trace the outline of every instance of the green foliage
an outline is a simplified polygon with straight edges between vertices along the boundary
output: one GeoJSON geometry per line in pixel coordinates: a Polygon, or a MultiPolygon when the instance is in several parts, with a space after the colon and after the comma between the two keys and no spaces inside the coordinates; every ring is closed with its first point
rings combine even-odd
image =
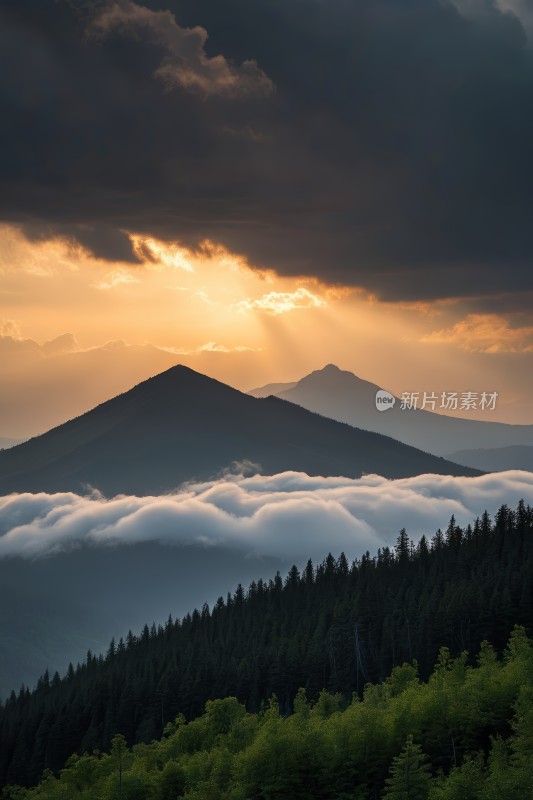
{"type": "Polygon", "coordinates": [[[9,786],[4,787],[0,796],[1,800],[27,800],[28,796],[28,790],[22,787],[18,786],[9,786]]]}
{"type": "Polygon", "coordinates": [[[413,742],[413,738],[410,734],[402,751],[393,761],[390,771],[390,776],[386,781],[386,788],[383,796],[384,800],[428,800],[431,774],[427,759],[423,753],[421,747],[413,742]]]}
{"type": "Polygon", "coordinates": [[[428,800],[480,800],[480,792],[483,785],[484,775],[484,759],[481,753],[473,757],[467,756],[460,768],[454,768],[447,777],[441,776],[432,784],[428,800]]]}
{"type": "Polygon", "coordinates": [[[186,771],[177,763],[169,760],[163,769],[159,781],[159,800],[176,800],[176,798],[183,796],[186,784],[186,771]]]}
{"type": "Polygon", "coordinates": [[[391,696],[396,696],[401,694],[410,686],[418,684],[418,676],[416,666],[405,663],[403,665],[395,667],[392,671],[390,677],[386,680],[386,684],[389,690],[391,696]]]}
{"type": "Polygon", "coordinates": [[[296,693],[293,714],[282,714],[279,701],[274,695],[262,711],[250,714],[234,697],[206,702],[204,715],[187,723],[180,717],[166,727],[161,739],[128,747],[122,735],[113,736],[108,753],[70,757],[57,778],[48,770],[39,785],[32,789],[5,787],[0,800],[180,800],[363,800],[525,800],[533,796],[533,646],[519,628],[512,635],[503,659],[498,659],[487,645],[482,646],[475,667],[466,666],[464,655],[453,659],[443,650],[428,682],[419,681],[415,665],[396,667],[382,685],[367,685],[362,701],[356,694],[348,704],[340,696],[322,692],[315,702],[309,701],[303,688],[296,693]]]}

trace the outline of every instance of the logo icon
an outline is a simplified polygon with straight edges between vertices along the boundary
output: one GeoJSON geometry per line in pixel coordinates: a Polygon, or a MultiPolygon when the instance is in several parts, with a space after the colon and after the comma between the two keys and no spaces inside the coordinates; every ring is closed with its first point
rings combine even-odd
{"type": "Polygon", "coordinates": [[[386,391],[381,389],[376,392],[375,401],[376,409],[379,411],[386,411],[393,408],[396,401],[396,399],[393,395],[386,391]]]}

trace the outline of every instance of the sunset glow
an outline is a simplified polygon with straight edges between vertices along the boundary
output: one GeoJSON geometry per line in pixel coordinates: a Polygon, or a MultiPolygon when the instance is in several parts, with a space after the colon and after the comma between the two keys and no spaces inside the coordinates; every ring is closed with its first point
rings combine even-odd
{"type": "Polygon", "coordinates": [[[0,798],[4,800],[194,800],[329,798],[446,800],[530,798],[532,785],[533,615],[533,0],[0,0],[0,798]]]}
{"type": "MultiPolygon", "coordinates": [[[[321,283],[311,277],[289,278],[254,268],[244,258],[208,241],[196,251],[151,237],[129,234],[138,263],[102,261],[64,237],[31,242],[14,226],[3,226],[0,237],[1,307],[4,375],[17,375],[23,386],[30,384],[35,367],[28,353],[21,360],[21,348],[7,346],[10,338],[19,344],[29,339],[40,344],[71,333],[67,351],[48,347],[47,366],[51,386],[65,357],[105,346],[107,342],[121,340],[125,346],[152,346],[181,362],[206,372],[243,390],[272,381],[291,381],[331,361],[393,391],[500,391],[499,405],[490,418],[528,423],[533,417],[526,364],[531,363],[533,328],[504,316],[469,313],[467,304],[457,299],[420,303],[384,303],[365,290],[321,283]]],[[[91,400],[99,399],[158,368],[162,359],[153,359],[145,350],[142,368],[126,370],[119,385],[106,374],[93,374],[91,400]]],[[[9,424],[10,416],[4,415],[4,435],[25,433],[25,422],[9,424]]],[[[30,432],[39,432],[41,425],[37,422],[30,432]]]]}

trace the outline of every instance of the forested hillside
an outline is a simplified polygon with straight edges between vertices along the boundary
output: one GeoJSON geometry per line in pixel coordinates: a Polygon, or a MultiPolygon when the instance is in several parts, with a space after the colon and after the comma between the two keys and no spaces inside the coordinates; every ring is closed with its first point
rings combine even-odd
{"type": "Polygon", "coordinates": [[[182,796],[192,800],[414,800],[526,800],[533,795],[533,644],[519,627],[513,633],[500,661],[489,644],[482,645],[475,668],[469,667],[464,654],[452,661],[446,648],[441,651],[434,670],[427,683],[421,683],[413,665],[397,666],[382,685],[367,685],[362,701],[322,692],[315,704],[309,702],[303,689],[296,694],[292,715],[282,715],[275,696],[261,713],[251,715],[234,697],[207,702],[204,716],[186,724],[182,715],[166,726],[161,740],[128,749],[123,735],[114,736],[109,753],[71,757],[58,779],[48,770],[38,788],[27,790],[11,787],[3,790],[3,800],[176,800],[182,796]]]}
{"type": "Polygon", "coordinates": [[[485,639],[501,652],[515,623],[533,630],[533,510],[521,501],[515,512],[502,505],[492,523],[487,513],[463,530],[452,518],[446,531],[438,531],[430,542],[424,537],[414,546],[402,529],[394,552],[384,547],[374,559],[368,554],[350,566],[344,556],[327,558],[316,568],[309,562],[301,575],[295,566],[284,580],[278,575],[267,583],[252,583],[246,592],[242,587],[215,604],[159,628],[146,626],[139,636],[129,635],[126,641],[112,642],[105,657],[88,654],[86,661],[63,677],[45,674],[34,692],[24,689],[10,697],[0,710],[0,781],[30,785],[38,781],[44,768],[59,769],[71,754],[109,748],[116,732],[124,735],[128,744],[152,741],[180,712],[189,720],[203,713],[206,701],[233,695],[251,712],[259,711],[275,692],[283,715],[291,713],[298,688],[305,688],[309,700],[316,700],[322,689],[348,697],[361,694],[367,682],[381,683],[396,665],[416,660],[421,678],[428,679],[441,647],[446,645],[454,657],[464,651],[473,656],[485,639]]]}

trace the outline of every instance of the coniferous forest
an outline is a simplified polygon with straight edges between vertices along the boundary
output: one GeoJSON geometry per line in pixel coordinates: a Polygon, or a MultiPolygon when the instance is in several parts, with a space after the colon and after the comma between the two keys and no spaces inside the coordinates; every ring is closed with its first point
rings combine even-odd
{"type": "Polygon", "coordinates": [[[174,800],[184,797],[194,800],[309,800],[503,800],[527,800],[533,793],[533,643],[521,628],[514,629],[501,661],[487,642],[481,648],[474,667],[468,666],[465,654],[451,660],[448,649],[442,649],[429,680],[422,684],[413,665],[397,666],[382,685],[367,684],[362,699],[321,692],[315,703],[310,703],[303,688],[295,696],[291,716],[282,714],[275,695],[261,712],[252,714],[234,697],[207,702],[204,715],[187,724],[182,714],[166,726],[161,740],[128,748],[124,735],[114,735],[109,752],[71,756],[58,778],[48,769],[36,789],[4,788],[3,800],[174,800]]]}
{"type": "Polygon", "coordinates": [[[413,544],[403,529],[393,550],[387,548],[352,563],[329,555],[320,565],[255,583],[186,616],[112,642],[105,656],[88,655],[83,665],[69,666],[66,676],[44,674],[33,692],[24,687],[0,708],[0,779],[3,786],[43,783],[35,790],[5,788],[4,797],[81,798],[297,798],[462,798],[496,797],[523,798],[531,795],[533,667],[532,647],[526,637],[533,629],[533,510],[521,501],[515,511],[503,505],[492,521],[487,513],[463,529],[452,518],[446,530],[413,544]],[[413,777],[408,791],[398,783],[413,777]]]}

